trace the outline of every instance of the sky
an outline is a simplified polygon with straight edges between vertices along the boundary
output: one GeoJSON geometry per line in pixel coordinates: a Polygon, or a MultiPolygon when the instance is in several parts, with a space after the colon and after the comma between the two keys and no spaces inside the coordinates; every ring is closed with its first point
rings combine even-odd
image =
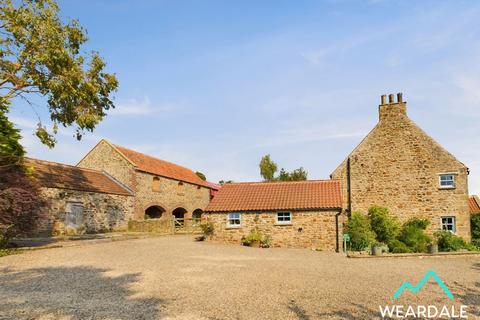
{"type": "Polygon", "coordinates": [[[15,101],[9,117],[21,129],[28,156],[75,165],[101,138],[202,172],[211,180],[260,181],[258,164],[262,155],[269,154],[280,167],[290,170],[303,166],[309,172],[309,179],[325,179],[373,127],[378,119],[377,109],[382,94],[403,92],[411,119],[470,168],[469,193],[480,193],[480,1],[282,1],[277,0],[251,1],[204,0],[188,1],[103,0],[59,1],[63,20],[76,18],[88,32],[89,39],[84,51],[98,50],[107,63],[107,71],[116,73],[120,83],[119,89],[114,95],[116,107],[92,133],[86,134],[80,142],[73,138],[73,129],[62,128],[57,136],[58,142],[53,150],[44,146],[32,135],[39,119],[48,126],[49,121],[45,106],[41,102],[32,107],[21,101],[15,101]]]}

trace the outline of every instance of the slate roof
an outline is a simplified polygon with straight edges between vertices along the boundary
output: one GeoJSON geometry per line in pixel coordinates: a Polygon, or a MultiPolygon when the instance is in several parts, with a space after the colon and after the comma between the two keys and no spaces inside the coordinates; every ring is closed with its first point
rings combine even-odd
{"type": "Polygon", "coordinates": [[[164,177],[186,182],[197,185],[203,186],[209,188],[213,187],[207,182],[201,179],[191,170],[173,163],[169,162],[132,150],[117,145],[113,145],[116,149],[135,165],[138,170],[164,177]]]}
{"type": "Polygon", "coordinates": [[[41,187],[76,190],[80,191],[104,193],[130,196],[133,194],[130,191],[105,173],[96,170],[88,169],[52,162],[29,158],[25,158],[25,165],[29,167],[33,167],[33,175],[38,181],[41,187]]]}
{"type": "Polygon", "coordinates": [[[469,205],[470,213],[472,214],[476,213],[480,213],[480,200],[478,197],[472,196],[469,199],[469,205]]]}
{"type": "Polygon", "coordinates": [[[342,209],[342,202],[340,181],[336,180],[309,180],[311,181],[288,182],[260,182],[238,183],[224,184],[212,200],[205,210],[210,212],[243,211],[274,210],[292,210],[296,209],[300,210],[331,209],[342,209]]]}

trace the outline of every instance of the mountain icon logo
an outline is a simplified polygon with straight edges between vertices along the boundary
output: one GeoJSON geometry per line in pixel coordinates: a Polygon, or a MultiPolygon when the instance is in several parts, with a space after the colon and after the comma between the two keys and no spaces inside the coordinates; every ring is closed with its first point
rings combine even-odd
{"type": "Polygon", "coordinates": [[[449,299],[453,299],[454,297],[450,290],[448,288],[435,272],[431,270],[429,270],[415,287],[410,282],[406,281],[400,286],[394,294],[393,296],[394,300],[399,298],[406,288],[407,289],[409,290],[413,293],[418,293],[426,282],[431,278],[433,278],[437,283],[449,299]]]}

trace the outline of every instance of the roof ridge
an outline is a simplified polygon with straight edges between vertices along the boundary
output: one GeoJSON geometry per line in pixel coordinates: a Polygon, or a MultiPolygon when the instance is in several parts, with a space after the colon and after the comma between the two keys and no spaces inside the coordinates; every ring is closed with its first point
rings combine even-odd
{"type": "Polygon", "coordinates": [[[340,182],[340,179],[314,179],[312,180],[289,181],[261,181],[241,182],[237,182],[227,183],[222,186],[233,185],[243,184],[256,185],[263,185],[284,184],[298,184],[305,183],[326,182],[340,182]]]}
{"type": "Polygon", "coordinates": [[[28,157],[24,157],[24,159],[36,162],[38,162],[46,164],[53,164],[65,167],[74,168],[83,171],[87,171],[103,174],[103,172],[102,171],[89,168],[79,167],[75,165],[66,164],[58,162],[40,159],[32,158],[28,157]]]}
{"type": "MultiPolygon", "coordinates": [[[[196,173],[191,169],[163,159],[158,158],[154,156],[149,155],[135,150],[121,146],[116,144],[112,144],[114,147],[127,150],[131,152],[134,152],[141,155],[149,158],[167,163],[178,167],[186,169],[194,173],[196,173]]],[[[127,154],[126,156],[125,154],[124,156],[128,158],[127,154]]],[[[120,150],[119,150],[120,152],[122,151],[120,150]]]]}

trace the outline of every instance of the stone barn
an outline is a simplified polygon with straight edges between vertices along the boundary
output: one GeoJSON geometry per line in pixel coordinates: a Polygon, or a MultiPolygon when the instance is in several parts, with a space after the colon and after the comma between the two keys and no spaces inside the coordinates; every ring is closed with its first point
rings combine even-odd
{"type": "Polygon", "coordinates": [[[133,193],[109,175],[101,171],[76,167],[52,162],[26,158],[25,165],[31,169],[33,177],[39,183],[41,196],[46,200],[46,218],[34,234],[47,236],[54,235],[92,233],[126,230],[128,222],[133,216],[133,193]]]}
{"type": "Polygon", "coordinates": [[[133,217],[135,220],[152,219],[171,220],[172,216],[181,221],[183,219],[200,218],[205,208],[209,203],[212,196],[216,189],[215,185],[202,180],[190,169],[113,144],[105,140],[101,140],[78,164],[78,167],[102,170],[115,178],[134,193],[134,213],[133,217]]]}
{"type": "Polygon", "coordinates": [[[407,105],[400,93],[395,97],[392,93],[388,98],[384,95],[379,106],[379,122],[361,142],[333,172],[331,178],[340,180],[342,184],[343,206],[348,214],[355,211],[366,212],[371,205],[378,205],[386,207],[403,222],[413,217],[429,218],[431,222],[429,232],[442,229],[451,231],[468,240],[470,239],[470,222],[468,180],[469,169],[426,133],[407,116],[407,105]]]}
{"type": "Polygon", "coordinates": [[[342,202],[340,181],[329,180],[289,182],[261,182],[224,184],[206,209],[206,218],[214,224],[213,240],[240,244],[242,237],[246,236],[256,227],[262,234],[271,238],[273,247],[284,247],[309,248],[327,250],[338,250],[342,235],[342,202]]]}

